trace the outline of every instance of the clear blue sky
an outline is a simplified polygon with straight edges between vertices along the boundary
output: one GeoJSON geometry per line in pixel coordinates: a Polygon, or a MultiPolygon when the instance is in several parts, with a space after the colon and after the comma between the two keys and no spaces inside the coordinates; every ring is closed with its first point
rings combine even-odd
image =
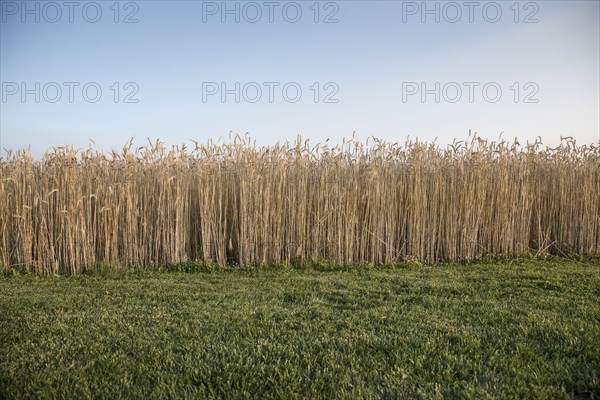
{"type": "MultiPolygon", "coordinates": [[[[9,149],[30,146],[37,156],[46,148],[67,144],[86,146],[91,138],[102,148],[120,147],[133,135],[140,144],[148,137],[176,144],[192,139],[202,141],[227,136],[228,132],[249,133],[261,145],[301,135],[316,141],[340,142],[355,131],[363,140],[372,135],[401,143],[409,136],[444,143],[467,136],[469,128],[487,137],[518,137],[525,140],[540,136],[548,144],[555,145],[561,136],[574,136],[581,143],[598,142],[600,136],[599,1],[550,1],[528,2],[478,2],[471,10],[459,0],[461,16],[446,2],[427,2],[428,9],[439,7],[439,24],[433,14],[423,14],[423,2],[365,1],[320,2],[318,20],[315,24],[315,2],[274,2],[272,24],[265,1],[238,2],[240,22],[236,23],[234,14],[221,15],[224,2],[178,1],[151,1],[119,2],[117,17],[113,1],[79,2],[70,16],[68,2],[28,2],[24,11],[22,2],[1,1],[2,19],[0,24],[1,146],[9,149]],[[240,81],[240,103],[230,93],[222,103],[220,94],[208,95],[206,82],[225,83],[230,90],[240,81]],[[302,96],[296,104],[285,100],[281,88],[292,81],[302,89],[302,96]],[[82,86],[94,81],[103,92],[95,104],[83,98],[82,86]],[[433,88],[440,82],[440,103],[432,92],[423,99],[414,89],[433,88]],[[258,82],[263,96],[254,104],[256,89],[252,84],[242,94],[245,83],[258,82]],[[123,98],[137,88],[136,103],[125,103],[123,98]],[[272,104],[264,82],[275,82],[272,104]],[[325,96],[337,90],[335,103],[324,103],[325,96]],[[73,102],[69,102],[69,88],[63,82],[73,82],[73,102]],[[472,103],[465,82],[474,82],[472,103]],[[60,86],[62,97],[53,104],[57,93],[54,81],[60,86]],[[303,11],[299,21],[293,24],[297,7],[303,11]],[[463,95],[456,103],[456,84],[460,86],[463,95]],[[314,103],[315,81],[319,89],[319,102],[314,103]],[[256,17],[257,4],[263,16],[256,22],[249,22],[256,17]],[[114,100],[116,82],[120,90],[117,104],[114,100]],[[494,104],[496,86],[503,92],[494,104]],[[497,20],[495,4],[499,4],[502,16],[497,20]],[[338,23],[323,23],[330,14],[338,23]],[[138,23],[123,23],[128,15],[138,23]],[[484,98],[483,86],[488,84],[488,98],[484,98]],[[23,87],[32,92],[21,98],[23,87]],[[103,13],[97,19],[96,7],[103,13]],[[35,102],[36,90],[41,102],[35,102]]],[[[94,100],[95,88],[88,88],[88,100],[94,100]]],[[[229,9],[235,9],[237,2],[226,2],[229,9]]],[[[287,93],[290,100],[295,94],[293,86],[287,93]]]]}

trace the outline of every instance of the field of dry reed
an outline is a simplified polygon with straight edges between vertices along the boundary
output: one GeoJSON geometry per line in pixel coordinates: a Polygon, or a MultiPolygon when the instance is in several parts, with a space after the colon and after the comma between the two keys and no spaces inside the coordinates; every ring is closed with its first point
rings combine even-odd
{"type": "Polygon", "coordinates": [[[0,162],[0,270],[18,269],[44,275],[83,272],[102,262],[121,266],[156,266],[196,260],[225,264],[251,264],[321,260],[342,264],[391,263],[414,259],[426,262],[467,260],[485,256],[513,256],[531,254],[598,254],[600,250],[600,146],[592,145],[577,146],[573,139],[564,139],[558,148],[548,148],[539,141],[522,145],[517,142],[489,141],[473,136],[446,147],[411,140],[402,145],[377,140],[369,142],[347,141],[335,148],[300,140],[259,148],[248,139],[235,136],[226,144],[207,142],[169,148],[158,142],[133,150],[131,142],[119,152],[106,153],[69,147],[53,149],[37,160],[26,152],[9,152],[0,162]]]}

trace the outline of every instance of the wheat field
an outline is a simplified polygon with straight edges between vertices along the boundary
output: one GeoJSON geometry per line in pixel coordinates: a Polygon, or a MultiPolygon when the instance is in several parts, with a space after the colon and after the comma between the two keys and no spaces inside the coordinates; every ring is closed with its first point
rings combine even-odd
{"type": "Polygon", "coordinates": [[[196,143],[168,148],[160,141],[135,149],[130,141],[121,151],[104,152],[63,147],[47,151],[41,159],[34,159],[28,151],[9,152],[1,161],[0,200],[0,270],[20,270],[45,275],[82,273],[104,262],[123,268],[135,266],[159,266],[195,260],[220,264],[240,265],[323,260],[338,264],[393,263],[409,260],[457,262],[490,256],[600,254],[600,146],[591,145],[578,146],[572,138],[563,139],[560,146],[551,149],[538,141],[522,145],[517,141],[486,141],[474,135],[445,147],[412,140],[402,144],[371,140],[360,142],[352,139],[332,148],[300,139],[259,148],[247,137],[234,136],[228,143],[196,143]]]}

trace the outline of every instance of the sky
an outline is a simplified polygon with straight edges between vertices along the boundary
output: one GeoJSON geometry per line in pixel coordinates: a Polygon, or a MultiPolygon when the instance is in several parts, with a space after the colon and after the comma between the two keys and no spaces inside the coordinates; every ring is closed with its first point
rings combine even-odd
{"type": "Polygon", "coordinates": [[[174,145],[189,141],[228,140],[229,132],[247,134],[261,146],[301,136],[315,142],[339,143],[354,134],[363,141],[371,136],[402,143],[409,137],[443,144],[466,138],[470,130],[486,138],[518,138],[522,142],[540,137],[544,143],[555,147],[563,136],[572,136],[581,144],[600,142],[600,1],[440,1],[296,1],[217,2],[195,1],[0,1],[0,79],[3,91],[0,106],[0,148],[12,149],[29,148],[38,157],[48,148],[70,144],[85,148],[93,141],[98,149],[120,148],[133,136],[135,144],[158,139],[174,145]]]}

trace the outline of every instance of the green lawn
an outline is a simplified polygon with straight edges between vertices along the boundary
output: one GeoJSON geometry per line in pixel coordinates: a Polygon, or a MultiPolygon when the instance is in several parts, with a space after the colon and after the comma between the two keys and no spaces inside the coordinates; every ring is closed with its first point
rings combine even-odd
{"type": "Polygon", "coordinates": [[[20,275],[0,277],[0,398],[162,398],[181,397],[204,398],[474,398],[548,398],[600,399],[600,259],[575,260],[551,260],[542,261],[494,262],[464,265],[292,269],[285,267],[207,269],[195,272],[164,272],[106,273],[69,277],[41,278],[20,275]]]}

